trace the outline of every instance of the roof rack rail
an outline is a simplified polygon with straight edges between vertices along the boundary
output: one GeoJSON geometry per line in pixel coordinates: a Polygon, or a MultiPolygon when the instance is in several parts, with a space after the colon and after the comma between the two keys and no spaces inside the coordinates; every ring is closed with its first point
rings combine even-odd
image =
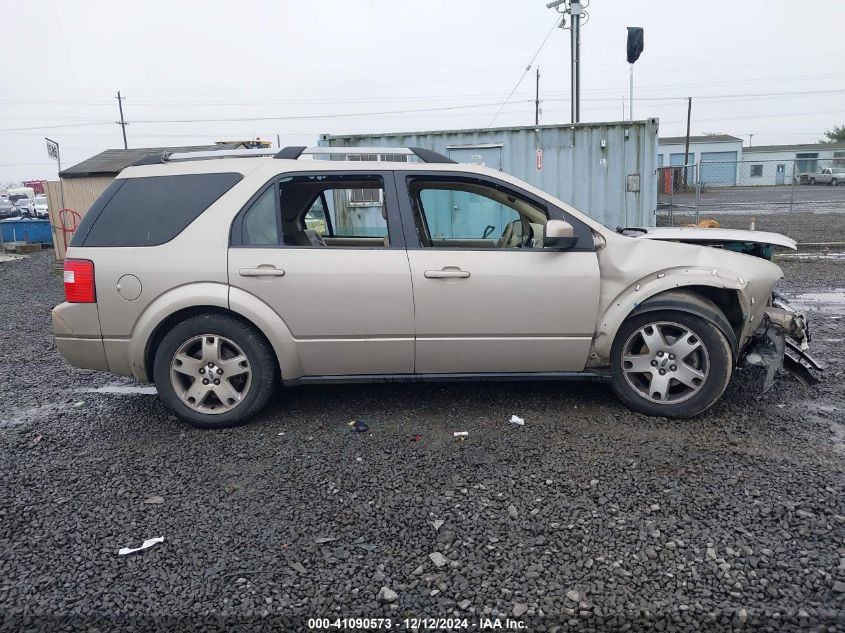
{"type": "Polygon", "coordinates": [[[171,161],[196,160],[214,158],[262,157],[263,156],[275,156],[278,150],[274,148],[256,148],[254,149],[229,149],[189,152],[162,153],[162,162],[171,161]]]}
{"type": "Polygon", "coordinates": [[[415,147],[394,148],[388,147],[339,147],[317,146],[313,147],[299,146],[288,146],[280,150],[272,148],[244,149],[229,149],[189,152],[169,152],[151,153],[136,161],[132,166],[158,164],[174,161],[185,161],[224,158],[272,157],[280,159],[297,160],[303,155],[318,156],[324,155],[329,156],[382,155],[396,155],[415,156],[421,161],[427,163],[454,163],[458,162],[443,155],[428,149],[415,147]]]}
{"type": "Polygon", "coordinates": [[[303,155],[334,155],[341,156],[364,155],[383,155],[387,154],[415,156],[425,163],[454,163],[458,162],[443,155],[428,149],[415,147],[348,147],[326,146],[305,147],[301,146],[289,146],[275,154],[275,158],[286,159],[297,159],[303,155]]]}

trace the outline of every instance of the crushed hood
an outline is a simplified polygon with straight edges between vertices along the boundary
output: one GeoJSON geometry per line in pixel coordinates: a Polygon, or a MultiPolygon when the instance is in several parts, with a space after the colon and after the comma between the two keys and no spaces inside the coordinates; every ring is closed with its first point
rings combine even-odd
{"type": "Polygon", "coordinates": [[[650,227],[636,237],[647,239],[716,246],[722,246],[756,244],[763,246],[775,246],[797,250],[797,243],[790,238],[778,233],[771,232],[717,228],[679,227],[650,227]]]}

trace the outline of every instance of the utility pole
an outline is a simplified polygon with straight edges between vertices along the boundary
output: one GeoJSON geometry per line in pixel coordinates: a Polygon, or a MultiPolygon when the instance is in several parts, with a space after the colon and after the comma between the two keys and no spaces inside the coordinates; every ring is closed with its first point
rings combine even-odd
{"type": "Polygon", "coordinates": [[[578,0],[570,2],[571,30],[571,91],[572,95],[571,108],[571,116],[573,124],[580,122],[580,26],[581,4],[578,0]]]}
{"type": "Polygon", "coordinates": [[[539,97],[540,70],[538,65],[536,69],[536,78],[535,101],[535,126],[539,125],[540,102],[539,97]]]}
{"type": "MultiPolygon", "coordinates": [[[[546,7],[555,9],[559,13],[565,14],[569,12],[570,18],[571,44],[571,115],[572,123],[578,123],[580,119],[580,27],[582,14],[588,19],[587,12],[582,10],[581,0],[553,0],[547,3],[546,7]],[[558,8],[564,4],[563,12],[558,8]],[[568,4],[568,8],[564,5],[568,4]]],[[[558,28],[566,29],[564,18],[558,28]]]]}
{"type": "Polygon", "coordinates": [[[125,98],[121,96],[119,89],[115,98],[118,100],[120,116],[120,121],[116,122],[122,127],[122,132],[124,145],[124,149],[128,149],[126,134],[126,127],[127,123],[125,122],[124,117],[122,106],[122,102],[125,98]]]}
{"type": "Polygon", "coordinates": [[[684,172],[684,186],[687,187],[687,176],[688,168],[686,167],[689,162],[690,129],[691,119],[691,114],[692,98],[688,96],[688,108],[687,121],[685,145],[684,172]]]}

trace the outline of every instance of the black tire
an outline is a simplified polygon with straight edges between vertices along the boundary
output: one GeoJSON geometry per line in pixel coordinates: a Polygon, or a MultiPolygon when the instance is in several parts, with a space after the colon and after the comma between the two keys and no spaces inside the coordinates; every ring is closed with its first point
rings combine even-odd
{"type": "Polygon", "coordinates": [[[831,186],[838,186],[838,179],[834,178],[831,181],[831,186]]]}
{"type": "Polygon", "coordinates": [[[155,353],[153,369],[153,378],[160,397],[170,411],[185,422],[202,429],[216,429],[233,427],[246,423],[266,405],[274,392],[278,370],[275,357],[266,340],[255,328],[233,317],[217,314],[209,314],[192,317],[176,325],[164,336],[155,353]],[[226,337],[238,345],[246,356],[251,372],[251,383],[242,401],[229,411],[221,413],[204,413],[191,408],[176,392],[171,382],[171,362],[175,354],[186,341],[206,334],[226,337]]]}
{"type": "Polygon", "coordinates": [[[664,310],[638,314],[627,319],[620,328],[613,343],[611,354],[612,388],[620,400],[630,408],[650,416],[674,418],[689,418],[704,412],[718,400],[724,392],[731,377],[733,366],[733,357],[730,344],[718,327],[706,319],[682,311],[664,310]],[[657,403],[650,400],[631,385],[626,378],[622,360],[623,348],[630,337],[641,328],[657,322],[669,322],[676,323],[686,328],[700,340],[706,350],[709,360],[709,372],[705,380],[694,395],[680,402],[657,403]]]}
{"type": "Polygon", "coordinates": [[[816,182],[815,178],[810,178],[809,180],[809,184],[811,185],[815,185],[816,183],[816,182]]]}

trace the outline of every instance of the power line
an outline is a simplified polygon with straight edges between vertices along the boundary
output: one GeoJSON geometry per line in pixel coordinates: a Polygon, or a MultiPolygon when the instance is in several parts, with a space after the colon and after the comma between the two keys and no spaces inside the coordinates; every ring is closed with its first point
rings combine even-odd
{"type": "Polygon", "coordinates": [[[496,113],[493,117],[487,127],[492,127],[493,124],[501,111],[511,98],[526,75],[530,70],[534,62],[544,46],[559,23],[559,18],[556,14],[553,26],[543,40],[535,53],[527,65],[525,69],[508,96],[501,105],[496,113]]]}
{"type": "MultiPolygon", "coordinates": [[[[495,106],[499,103],[478,103],[450,106],[440,106],[428,108],[423,108],[369,112],[343,113],[258,117],[205,118],[199,119],[135,119],[132,123],[158,123],[241,122],[304,120],[392,115],[415,113],[446,111],[495,106]]],[[[85,123],[13,128],[1,128],[0,132],[7,132],[72,127],[91,126],[113,124],[112,122],[89,122],[85,123]]],[[[533,102],[532,98],[514,102],[516,103],[533,102]]]]}
{"type": "Polygon", "coordinates": [[[20,131],[31,130],[57,129],[71,127],[79,127],[103,125],[109,125],[114,124],[110,121],[105,121],[103,122],[71,123],[59,125],[39,126],[16,128],[6,128],[0,129],[0,132],[20,131]]]}

